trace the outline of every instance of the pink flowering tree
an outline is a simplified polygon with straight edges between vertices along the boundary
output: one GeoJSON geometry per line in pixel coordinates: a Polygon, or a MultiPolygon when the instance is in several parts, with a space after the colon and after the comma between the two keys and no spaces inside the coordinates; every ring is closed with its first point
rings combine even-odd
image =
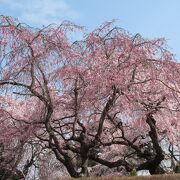
{"type": "MultiPolygon", "coordinates": [[[[173,60],[173,55],[167,50],[165,40],[161,39],[150,40],[142,38],[139,34],[133,35],[118,27],[113,27],[112,22],[105,23],[90,33],[85,35],[81,41],[72,42],[70,37],[73,32],[84,29],[71,22],[64,22],[59,26],[50,25],[41,29],[35,29],[20,23],[13,18],[2,16],[0,20],[0,64],[1,71],[0,88],[1,118],[0,129],[2,143],[9,143],[12,139],[22,141],[33,146],[39,145],[40,150],[34,151],[37,158],[45,150],[53,153],[59,163],[65,167],[70,176],[75,177],[88,176],[93,174],[89,167],[93,166],[96,171],[107,167],[109,174],[125,174],[134,170],[148,170],[152,174],[167,172],[167,167],[162,165],[163,160],[170,159],[174,162],[178,160],[180,135],[178,131],[180,126],[179,117],[179,107],[180,85],[179,64],[173,60]]],[[[29,164],[24,163],[24,167],[30,167],[34,162],[29,164]]]]}

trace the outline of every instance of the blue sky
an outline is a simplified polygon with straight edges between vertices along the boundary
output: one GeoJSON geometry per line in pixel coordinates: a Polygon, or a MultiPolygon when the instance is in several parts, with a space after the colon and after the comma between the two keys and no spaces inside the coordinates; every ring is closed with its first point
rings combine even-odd
{"type": "Polygon", "coordinates": [[[0,0],[0,14],[13,16],[18,18],[22,22],[24,22],[32,26],[36,27],[40,27],[43,25],[47,25],[51,23],[55,23],[59,24],[64,20],[71,20],[78,24],[86,26],[90,30],[94,29],[104,21],[108,21],[113,19],[117,19],[116,24],[132,33],[139,33],[143,36],[147,38],[165,37],[167,39],[170,50],[176,54],[178,59],[180,59],[180,0],[0,0]]]}

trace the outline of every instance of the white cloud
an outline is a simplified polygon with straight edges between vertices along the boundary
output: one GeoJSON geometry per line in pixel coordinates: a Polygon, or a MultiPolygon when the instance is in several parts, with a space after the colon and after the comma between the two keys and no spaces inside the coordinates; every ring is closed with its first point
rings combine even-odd
{"type": "Polygon", "coordinates": [[[7,15],[16,16],[19,20],[31,25],[41,26],[43,25],[47,25],[51,23],[55,23],[59,24],[62,20],[76,20],[79,16],[78,12],[77,12],[69,6],[69,5],[66,0],[0,0],[1,7],[5,8],[7,12],[5,15],[7,15]]]}

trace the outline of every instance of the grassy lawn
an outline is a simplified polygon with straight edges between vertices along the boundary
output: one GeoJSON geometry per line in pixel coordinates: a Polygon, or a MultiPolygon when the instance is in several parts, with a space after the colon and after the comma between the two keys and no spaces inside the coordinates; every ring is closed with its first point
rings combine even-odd
{"type": "MultiPolygon", "coordinates": [[[[126,177],[95,177],[83,178],[79,178],[79,180],[180,180],[180,174],[169,174],[167,175],[160,175],[146,176],[142,176],[126,177]]],[[[73,180],[73,178],[69,179],[71,178],[60,178],[58,179],[54,179],[57,180],[73,180]]]]}

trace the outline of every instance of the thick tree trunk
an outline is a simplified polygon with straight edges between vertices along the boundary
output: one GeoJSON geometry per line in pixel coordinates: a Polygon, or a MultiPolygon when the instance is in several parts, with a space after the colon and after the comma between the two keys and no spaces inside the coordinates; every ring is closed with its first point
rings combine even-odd
{"type": "Polygon", "coordinates": [[[149,135],[152,141],[153,146],[153,150],[154,150],[152,158],[148,158],[147,161],[147,162],[141,164],[137,169],[137,170],[141,170],[145,169],[149,170],[150,174],[162,174],[166,172],[160,166],[161,161],[165,158],[164,157],[163,151],[160,145],[159,146],[158,135],[156,129],[156,122],[154,118],[150,113],[147,117],[146,121],[150,128],[149,135]]]}
{"type": "Polygon", "coordinates": [[[71,166],[68,162],[66,166],[65,164],[65,166],[70,176],[74,178],[80,178],[81,177],[80,173],[76,172],[73,166],[71,166]]]}

